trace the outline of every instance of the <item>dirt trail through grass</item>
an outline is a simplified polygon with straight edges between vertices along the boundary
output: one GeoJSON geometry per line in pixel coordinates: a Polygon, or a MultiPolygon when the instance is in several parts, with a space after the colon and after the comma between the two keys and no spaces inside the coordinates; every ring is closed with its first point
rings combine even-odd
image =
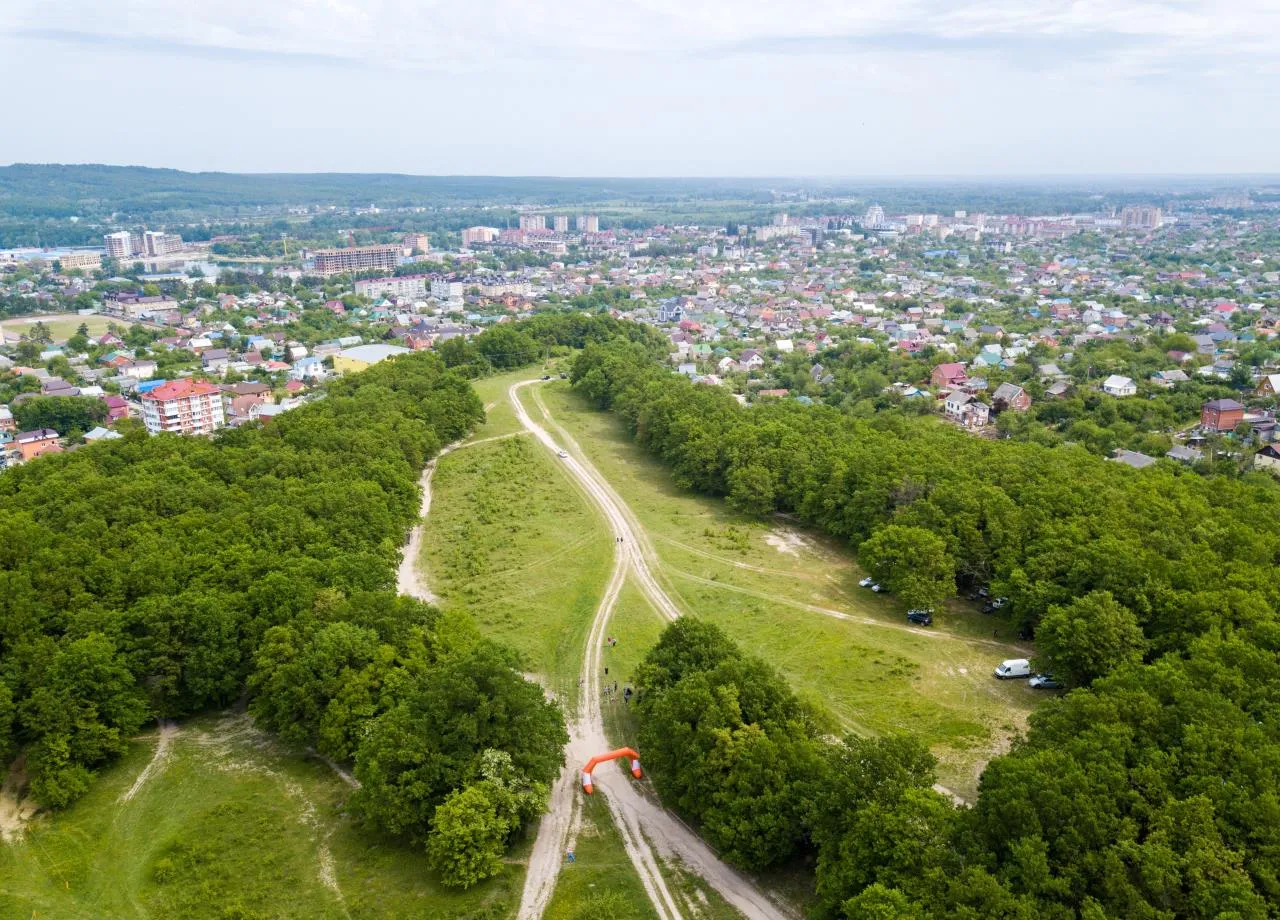
{"type": "MultiPolygon", "coordinates": [[[[534,849],[519,917],[536,919],[545,905],[542,892],[552,890],[578,795],[577,764],[608,747],[600,704],[601,651],[608,621],[629,571],[633,573],[648,600],[668,619],[680,617],[680,610],[657,582],[648,562],[658,558],[633,514],[572,439],[561,433],[571,452],[563,450],[552,436],[529,416],[519,398],[519,389],[535,380],[513,384],[508,394],[520,423],[561,460],[604,514],[616,541],[614,571],[593,623],[583,668],[584,689],[580,711],[574,722],[568,753],[570,760],[556,785],[548,815],[544,817],[534,849]]],[[[657,802],[641,793],[630,778],[611,765],[595,775],[596,788],[604,797],[658,916],[675,920],[683,916],[662,875],[657,857],[679,859],[690,871],[701,877],[749,920],[780,920],[788,916],[748,879],[721,861],[701,839],[657,802]]],[[[534,392],[545,419],[552,418],[534,392]]]]}

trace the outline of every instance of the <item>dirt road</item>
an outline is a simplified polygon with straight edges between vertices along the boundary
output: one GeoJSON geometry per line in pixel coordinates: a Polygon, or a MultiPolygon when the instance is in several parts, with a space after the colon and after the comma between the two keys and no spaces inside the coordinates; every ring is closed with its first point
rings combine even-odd
{"type": "MultiPolygon", "coordinates": [[[[549,812],[543,819],[531,856],[518,918],[530,920],[540,917],[551,896],[579,801],[578,771],[587,758],[608,748],[600,706],[601,649],[608,621],[629,571],[652,604],[671,620],[681,613],[654,578],[649,562],[657,557],[629,508],[587,459],[573,439],[561,432],[569,451],[559,459],[604,514],[616,542],[614,569],[593,621],[582,672],[583,691],[579,709],[571,727],[567,766],[554,787],[549,812]]],[[[661,920],[680,920],[682,915],[661,874],[657,858],[678,860],[691,872],[700,876],[748,920],[781,920],[791,915],[776,905],[747,878],[722,862],[702,840],[654,800],[643,795],[625,772],[611,765],[594,774],[597,793],[603,795],[651,902],[661,920]]],[[[563,449],[552,436],[529,416],[519,399],[519,389],[537,381],[523,381],[509,388],[509,397],[520,423],[557,456],[563,449]]]]}
{"type": "Polygon", "coordinates": [[[430,509],[432,497],[431,483],[439,460],[454,450],[511,437],[512,433],[470,441],[458,441],[444,447],[435,458],[427,463],[419,482],[422,495],[418,522],[411,531],[397,574],[397,590],[399,594],[417,598],[427,603],[437,605],[441,599],[432,592],[424,574],[419,565],[426,522],[430,509]]]}

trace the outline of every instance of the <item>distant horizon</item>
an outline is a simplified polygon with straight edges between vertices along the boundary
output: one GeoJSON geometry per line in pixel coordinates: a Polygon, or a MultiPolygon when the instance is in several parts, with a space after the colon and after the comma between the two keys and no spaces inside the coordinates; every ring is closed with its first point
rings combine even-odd
{"type": "Polygon", "coordinates": [[[256,177],[283,176],[377,176],[422,179],[474,179],[584,181],[618,180],[635,181],[737,181],[748,182],[785,181],[861,182],[876,181],[888,182],[1039,181],[1163,181],[1167,180],[1206,181],[1215,180],[1280,182],[1280,168],[1274,172],[1246,172],[1056,173],[1014,172],[992,173],[891,173],[809,174],[795,173],[723,174],[521,173],[434,173],[373,169],[194,169],[177,166],[160,166],[138,163],[124,163],[53,161],[14,161],[0,164],[0,170],[21,167],[94,168],[128,169],[201,175],[222,175],[256,177]]]}

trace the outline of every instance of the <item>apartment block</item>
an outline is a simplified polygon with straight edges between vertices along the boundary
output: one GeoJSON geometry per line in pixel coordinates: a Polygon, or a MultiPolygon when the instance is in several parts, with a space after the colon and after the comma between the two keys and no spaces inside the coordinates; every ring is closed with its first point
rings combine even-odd
{"type": "Polygon", "coordinates": [[[102,256],[99,252],[72,252],[64,255],[59,258],[63,272],[78,269],[88,271],[98,270],[101,266],[102,256]]]}
{"type": "Polygon", "coordinates": [[[569,232],[569,215],[558,215],[554,217],[554,230],[559,233],[565,233],[569,232]]]}
{"type": "Polygon", "coordinates": [[[134,253],[132,234],[127,231],[119,231],[104,235],[104,241],[107,257],[113,259],[129,259],[134,253]]]}
{"type": "Polygon", "coordinates": [[[546,229],[546,217],[543,215],[529,214],[520,215],[519,222],[519,229],[525,231],[541,231],[546,229]]]}
{"type": "Polygon", "coordinates": [[[466,229],[462,231],[462,242],[464,246],[474,243],[490,243],[496,240],[502,232],[497,228],[477,226],[466,229]]]}
{"type": "Polygon", "coordinates": [[[419,274],[359,280],[355,281],[355,292],[359,295],[370,297],[394,296],[420,299],[426,296],[431,281],[428,275],[419,274]]]}
{"type": "Polygon", "coordinates": [[[181,251],[183,247],[183,240],[179,234],[148,230],[144,232],[143,239],[142,254],[153,257],[158,257],[181,251]]]}
{"type": "Polygon", "coordinates": [[[406,254],[411,254],[415,250],[425,253],[429,252],[430,248],[430,241],[429,234],[425,233],[408,233],[404,238],[403,244],[406,254]]]}
{"type": "Polygon", "coordinates": [[[576,223],[576,228],[578,232],[589,233],[599,233],[599,218],[595,215],[584,215],[577,216],[576,223]]]}
{"type": "Polygon", "coordinates": [[[392,270],[398,265],[402,247],[398,244],[392,244],[334,249],[322,249],[312,251],[316,272],[322,276],[372,270],[392,270]]]}
{"type": "Polygon", "coordinates": [[[220,390],[211,383],[184,378],[166,383],[142,396],[143,420],[147,430],[153,434],[164,432],[192,435],[210,434],[226,425],[220,390]]]}

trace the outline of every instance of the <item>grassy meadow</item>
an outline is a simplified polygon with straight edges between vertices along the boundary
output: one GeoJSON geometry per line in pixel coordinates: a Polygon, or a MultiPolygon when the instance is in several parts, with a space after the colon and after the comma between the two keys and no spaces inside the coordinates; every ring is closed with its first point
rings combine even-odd
{"type": "MultiPolygon", "coordinates": [[[[1029,649],[1012,641],[1006,629],[962,602],[952,602],[929,629],[907,628],[901,602],[856,586],[862,574],[849,548],[780,519],[761,524],[736,513],[722,501],[680,490],[660,463],[635,446],[614,415],[593,410],[563,383],[539,386],[536,395],[626,501],[645,528],[661,560],[655,574],[681,608],[720,625],[745,648],[775,665],[801,694],[828,708],[846,729],[870,735],[902,731],[922,732],[939,760],[940,781],[967,799],[974,795],[982,766],[1025,726],[1026,716],[1043,697],[1020,681],[997,682],[990,672],[1001,659],[1025,656],[1029,649]]],[[[619,617],[631,615],[623,603],[619,617]]]]}
{"type": "Polygon", "coordinates": [[[101,774],[85,797],[52,819],[38,814],[21,837],[0,847],[0,917],[94,920],[101,918],[302,918],[505,917],[514,913],[523,881],[522,844],[504,874],[464,893],[442,888],[428,871],[421,851],[365,833],[344,810],[351,788],[324,763],[282,747],[243,716],[208,716],[180,724],[165,755],[153,762],[158,735],[139,737],[128,755],[101,774]]]}

